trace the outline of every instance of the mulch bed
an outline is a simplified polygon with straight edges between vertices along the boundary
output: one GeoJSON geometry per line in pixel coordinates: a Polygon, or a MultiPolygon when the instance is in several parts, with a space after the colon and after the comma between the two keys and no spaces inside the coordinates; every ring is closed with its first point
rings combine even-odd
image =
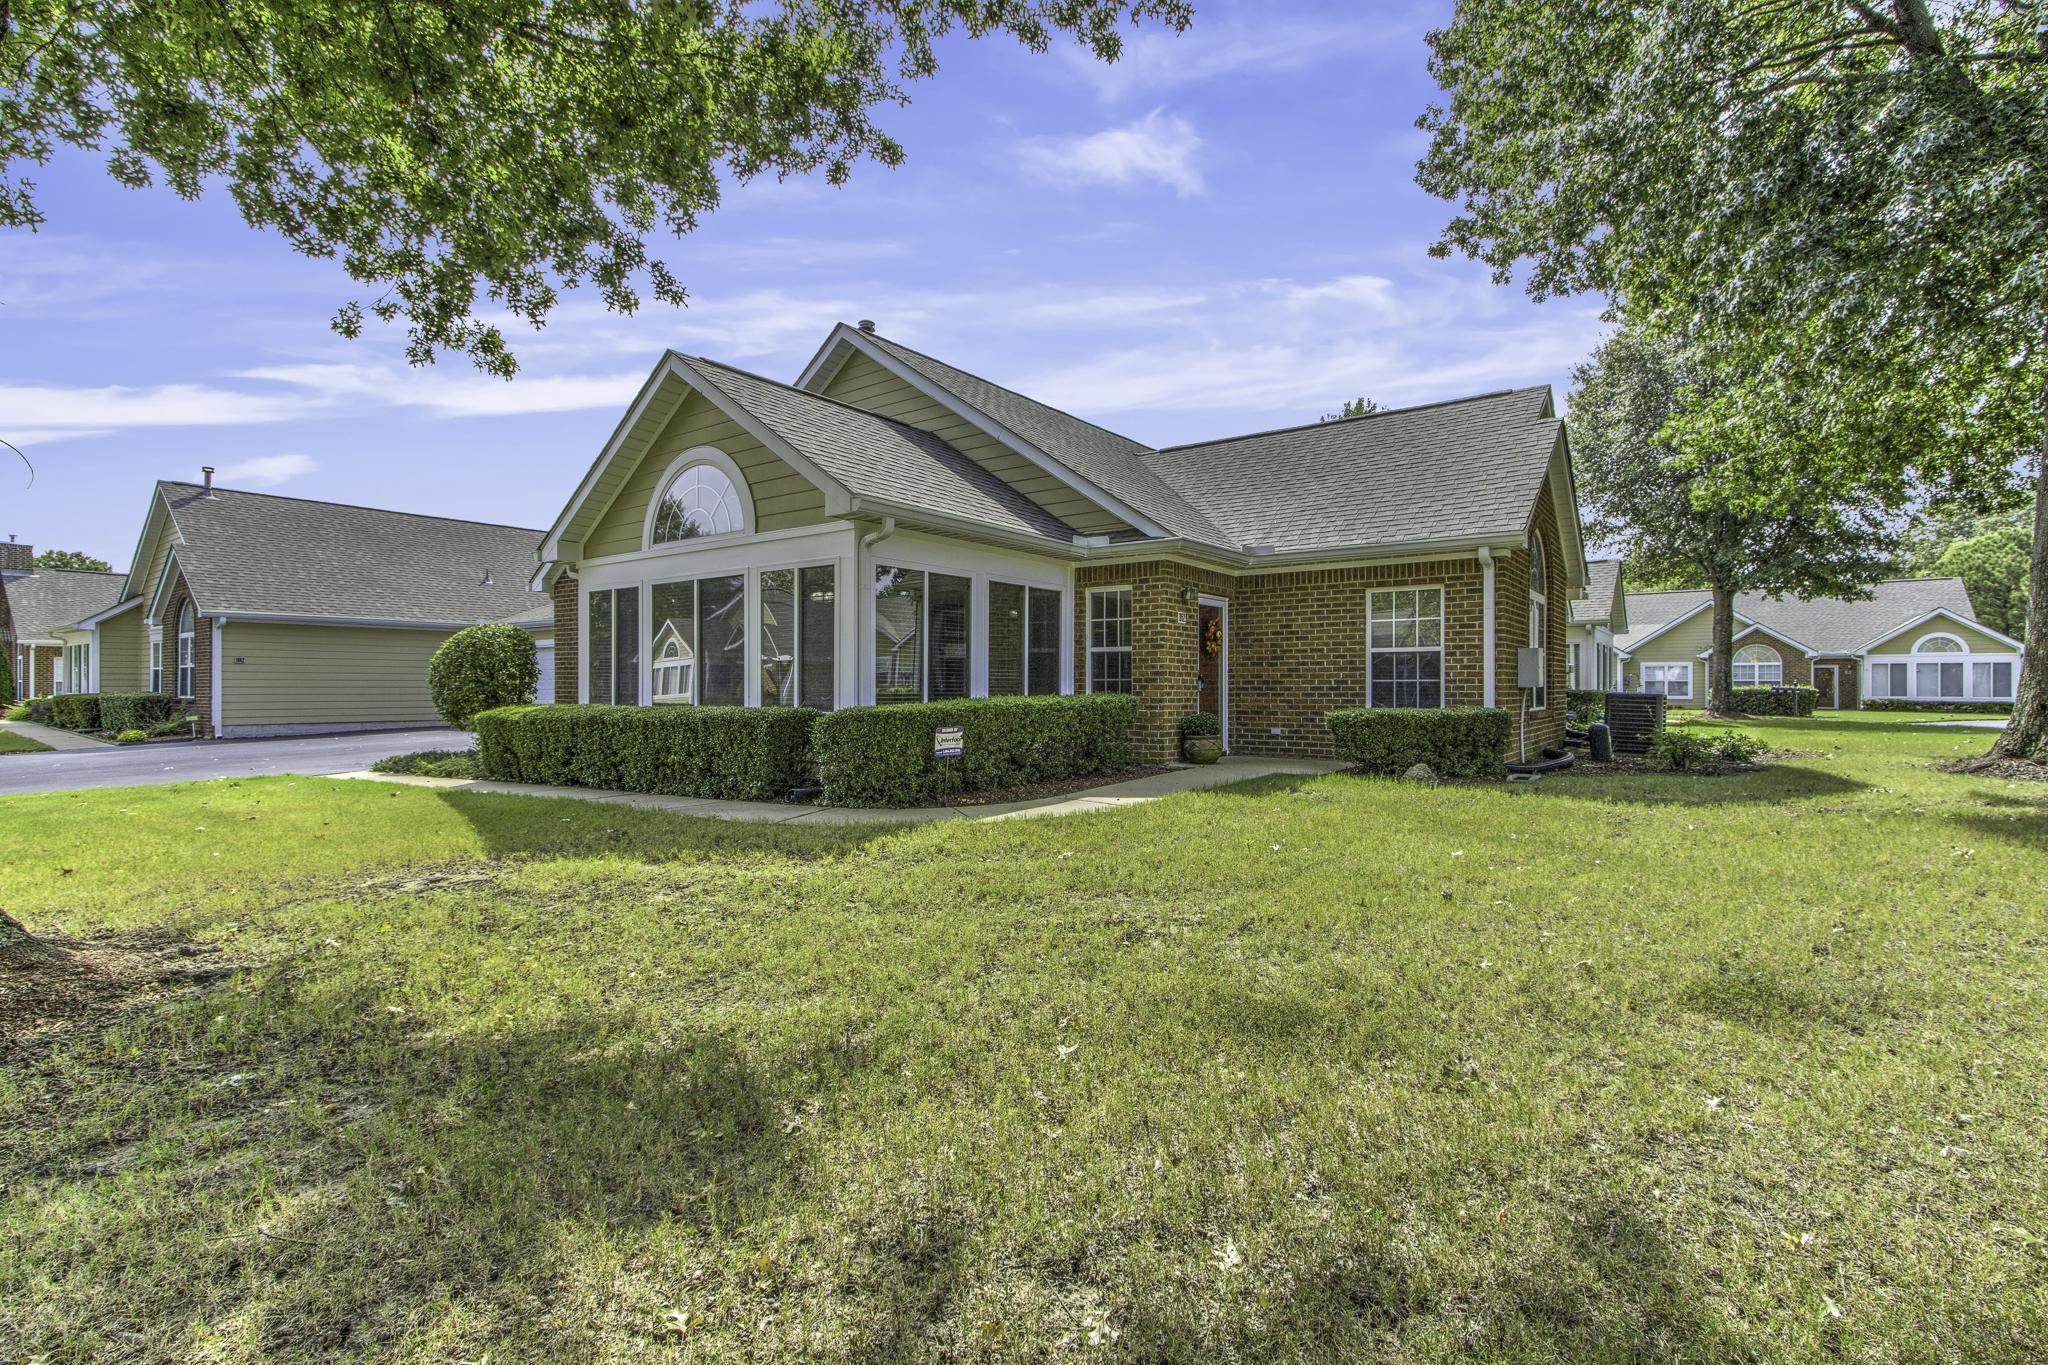
{"type": "Polygon", "coordinates": [[[54,934],[37,935],[29,952],[0,956],[0,1061],[13,1061],[72,1036],[88,1036],[135,1010],[187,992],[198,991],[241,970],[246,964],[227,958],[213,945],[199,944],[163,931],[141,931],[83,939],[54,934]]]}
{"type": "Polygon", "coordinates": [[[2021,759],[1980,757],[1943,762],[1933,765],[1942,771],[1956,774],[1993,777],[2008,780],[2048,782],[2048,765],[2021,759]]]}

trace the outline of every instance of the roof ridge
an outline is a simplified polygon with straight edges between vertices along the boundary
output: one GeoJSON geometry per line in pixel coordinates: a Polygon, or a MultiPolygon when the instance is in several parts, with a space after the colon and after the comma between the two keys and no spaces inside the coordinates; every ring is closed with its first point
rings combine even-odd
{"type": "Polygon", "coordinates": [[[1291,432],[1370,421],[1374,419],[1541,390],[1544,385],[1532,385],[1519,388],[1510,388],[1396,408],[1382,409],[1356,416],[1324,419],[1212,439],[1181,443],[1149,450],[1149,454],[1160,454],[1196,448],[1221,445],[1291,432]]]}
{"type": "MultiPolygon", "coordinates": [[[[320,499],[302,498],[272,493],[213,485],[213,493],[227,492],[239,496],[298,502],[307,505],[332,507],[465,525],[532,533],[543,538],[547,532],[507,523],[497,523],[382,507],[320,499]]],[[[160,480],[157,485],[161,488],[181,488],[205,491],[204,486],[180,480],[160,480]]]]}
{"type": "Polygon", "coordinates": [[[1156,453],[1156,449],[1090,419],[1057,407],[1033,396],[937,357],[876,333],[865,333],[875,340],[956,371],[970,378],[1135,446],[1145,453],[1156,453]]]}
{"type": "Polygon", "coordinates": [[[64,574],[115,577],[127,577],[128,570],[92,570],[54,567],[44,568],[31,568],[28,578],[48,574],[64,574]]]}
{"type": "Polygon", "coordinates": [[[941,442],[951,449],[958,449],[934,433],[892,417],[760,373],[708,357],[685,355],[685,359],[703,363],[768,384],[779,389],[845,409],[889,426],[901,432],[941,442]]]}

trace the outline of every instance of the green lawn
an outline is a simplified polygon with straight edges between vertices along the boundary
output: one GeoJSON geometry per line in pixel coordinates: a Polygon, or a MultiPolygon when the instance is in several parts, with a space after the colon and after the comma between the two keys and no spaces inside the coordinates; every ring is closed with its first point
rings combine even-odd
{"type": "Polygon", "coordinates": [[[49,746],[28,737],[4,728],[0,728],[0,755],[17,753],[48,752],[49,746]]]}
{"type": "Polygon", "coordinates": [[[1991,736],[1854,715],[1749,727],[1801,756],[1749,777],[1566,778],[1529,790],[1352,779],[1276,780],[1090,817],[881,830],[766,829],[592,805],[297,778],[0,800],[0,903],[28,924],[159,951],[186,937],[253,968],[171,992],[0,1057],[0,1358],[740,1359],[2038,1360],[2048,1353],[2048,785],[1945,775],[1932,762],[1985,748],[1991,736]]]}

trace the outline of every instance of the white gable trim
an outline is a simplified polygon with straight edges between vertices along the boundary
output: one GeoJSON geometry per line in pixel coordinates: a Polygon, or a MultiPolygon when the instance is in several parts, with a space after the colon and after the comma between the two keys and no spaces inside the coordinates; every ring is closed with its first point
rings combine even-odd
{"type": "Polygon", "coordinates": [[[162,573],[155,589],[150,596],[146,620],[149,625],[161,626],[161,609],[167,586],[175,574],[186,582],[188,595],[194,603],[196,612],[202,615],[207,614],[197,598],[178,561],[176,546],[167,553],[162,573]]]}
{"type": "Polygon", "coordinates": [[[1936,608],[1891,628],[1861,645],[1849,653],[1860,656],[1880,644],[1937,618],[1941,618],[1978,632],[2006,645],[2015,652],[2024,652],[2025,644],[1976,621],[1967,619],[1946,608],[1936,608]]]}
{"type": "Polygon", "coordinates": [[[588,504],[599,481],[637,429],[665,380],[677,380],[703,396],[723,414],[825,493],[827,515],[842,515],[852,502],[851,493],[751,414],[681,355],[670,350],[657,365],[541,543],[539,557],[542,566],[535,579],[538,583],[550,577],[549,566],[567,557],[563,553],[565,531],[588,504]]]}
{"type": "Polygon", "coordinates": [[[80,629],[95,629],[102,623],[140,604],[142,599],[138,597],[130,597],[110,608],[76,622],[73,628],[80,629]]]}
{"type": "Polygon", "coordinates": [[[974,406],[910,368],[858,330],[840,322],[798,380],[798,387],[817,392],[813,385],[825,382],[844,362],[838,355],[842,345],[852,347],[928,398],[1010,447],[1013,451],[1090,500],[1153,538],[1170,538],[1172,534],[974,406]]]}
{"type": "MultiPolygon", "coordinates": [[[[1781,642],[1790,645],[1803,652],[1805,657],[1809,659],[1821,657],[1822,653],[1784,632],[1760,623],[1754,623],[1731,637],[1731,644],[1738,644],[1746,637],[1752,634],[1761,633],[1781,642]]],[[[1698,657],[1704,659],[1711,655],[1711,649],[1701,653],[1698,657]]]]}

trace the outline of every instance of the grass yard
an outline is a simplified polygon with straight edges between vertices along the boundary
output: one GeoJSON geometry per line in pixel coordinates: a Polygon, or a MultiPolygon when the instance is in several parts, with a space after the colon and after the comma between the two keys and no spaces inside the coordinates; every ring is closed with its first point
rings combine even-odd
{"type": "Polygon", "coordinates": [[[5,728],[0,728],[0,756],[18,753],[48,752],[50,747],[38,741],[5,728]]]}
{"type": "Polygon", "coordinates": [[[1987,732],[1912,729],[1896,714],[1748,725],[1797,757],[1744,777],[1567,777],[1531,791],[1338,777],[1273,781],[1082,818],[900,828],[770,829],[583,804],[299,778],[0,799],[0,904],[35,929],[90,938],[66,1022],[28,1036],[1,1004],[0,1358],[105,1359],[1116,1359],[2028,1361],[2048,1356],[2048,784],[1953,776],[1930,765],[1989,745],[1987,732]]]}

